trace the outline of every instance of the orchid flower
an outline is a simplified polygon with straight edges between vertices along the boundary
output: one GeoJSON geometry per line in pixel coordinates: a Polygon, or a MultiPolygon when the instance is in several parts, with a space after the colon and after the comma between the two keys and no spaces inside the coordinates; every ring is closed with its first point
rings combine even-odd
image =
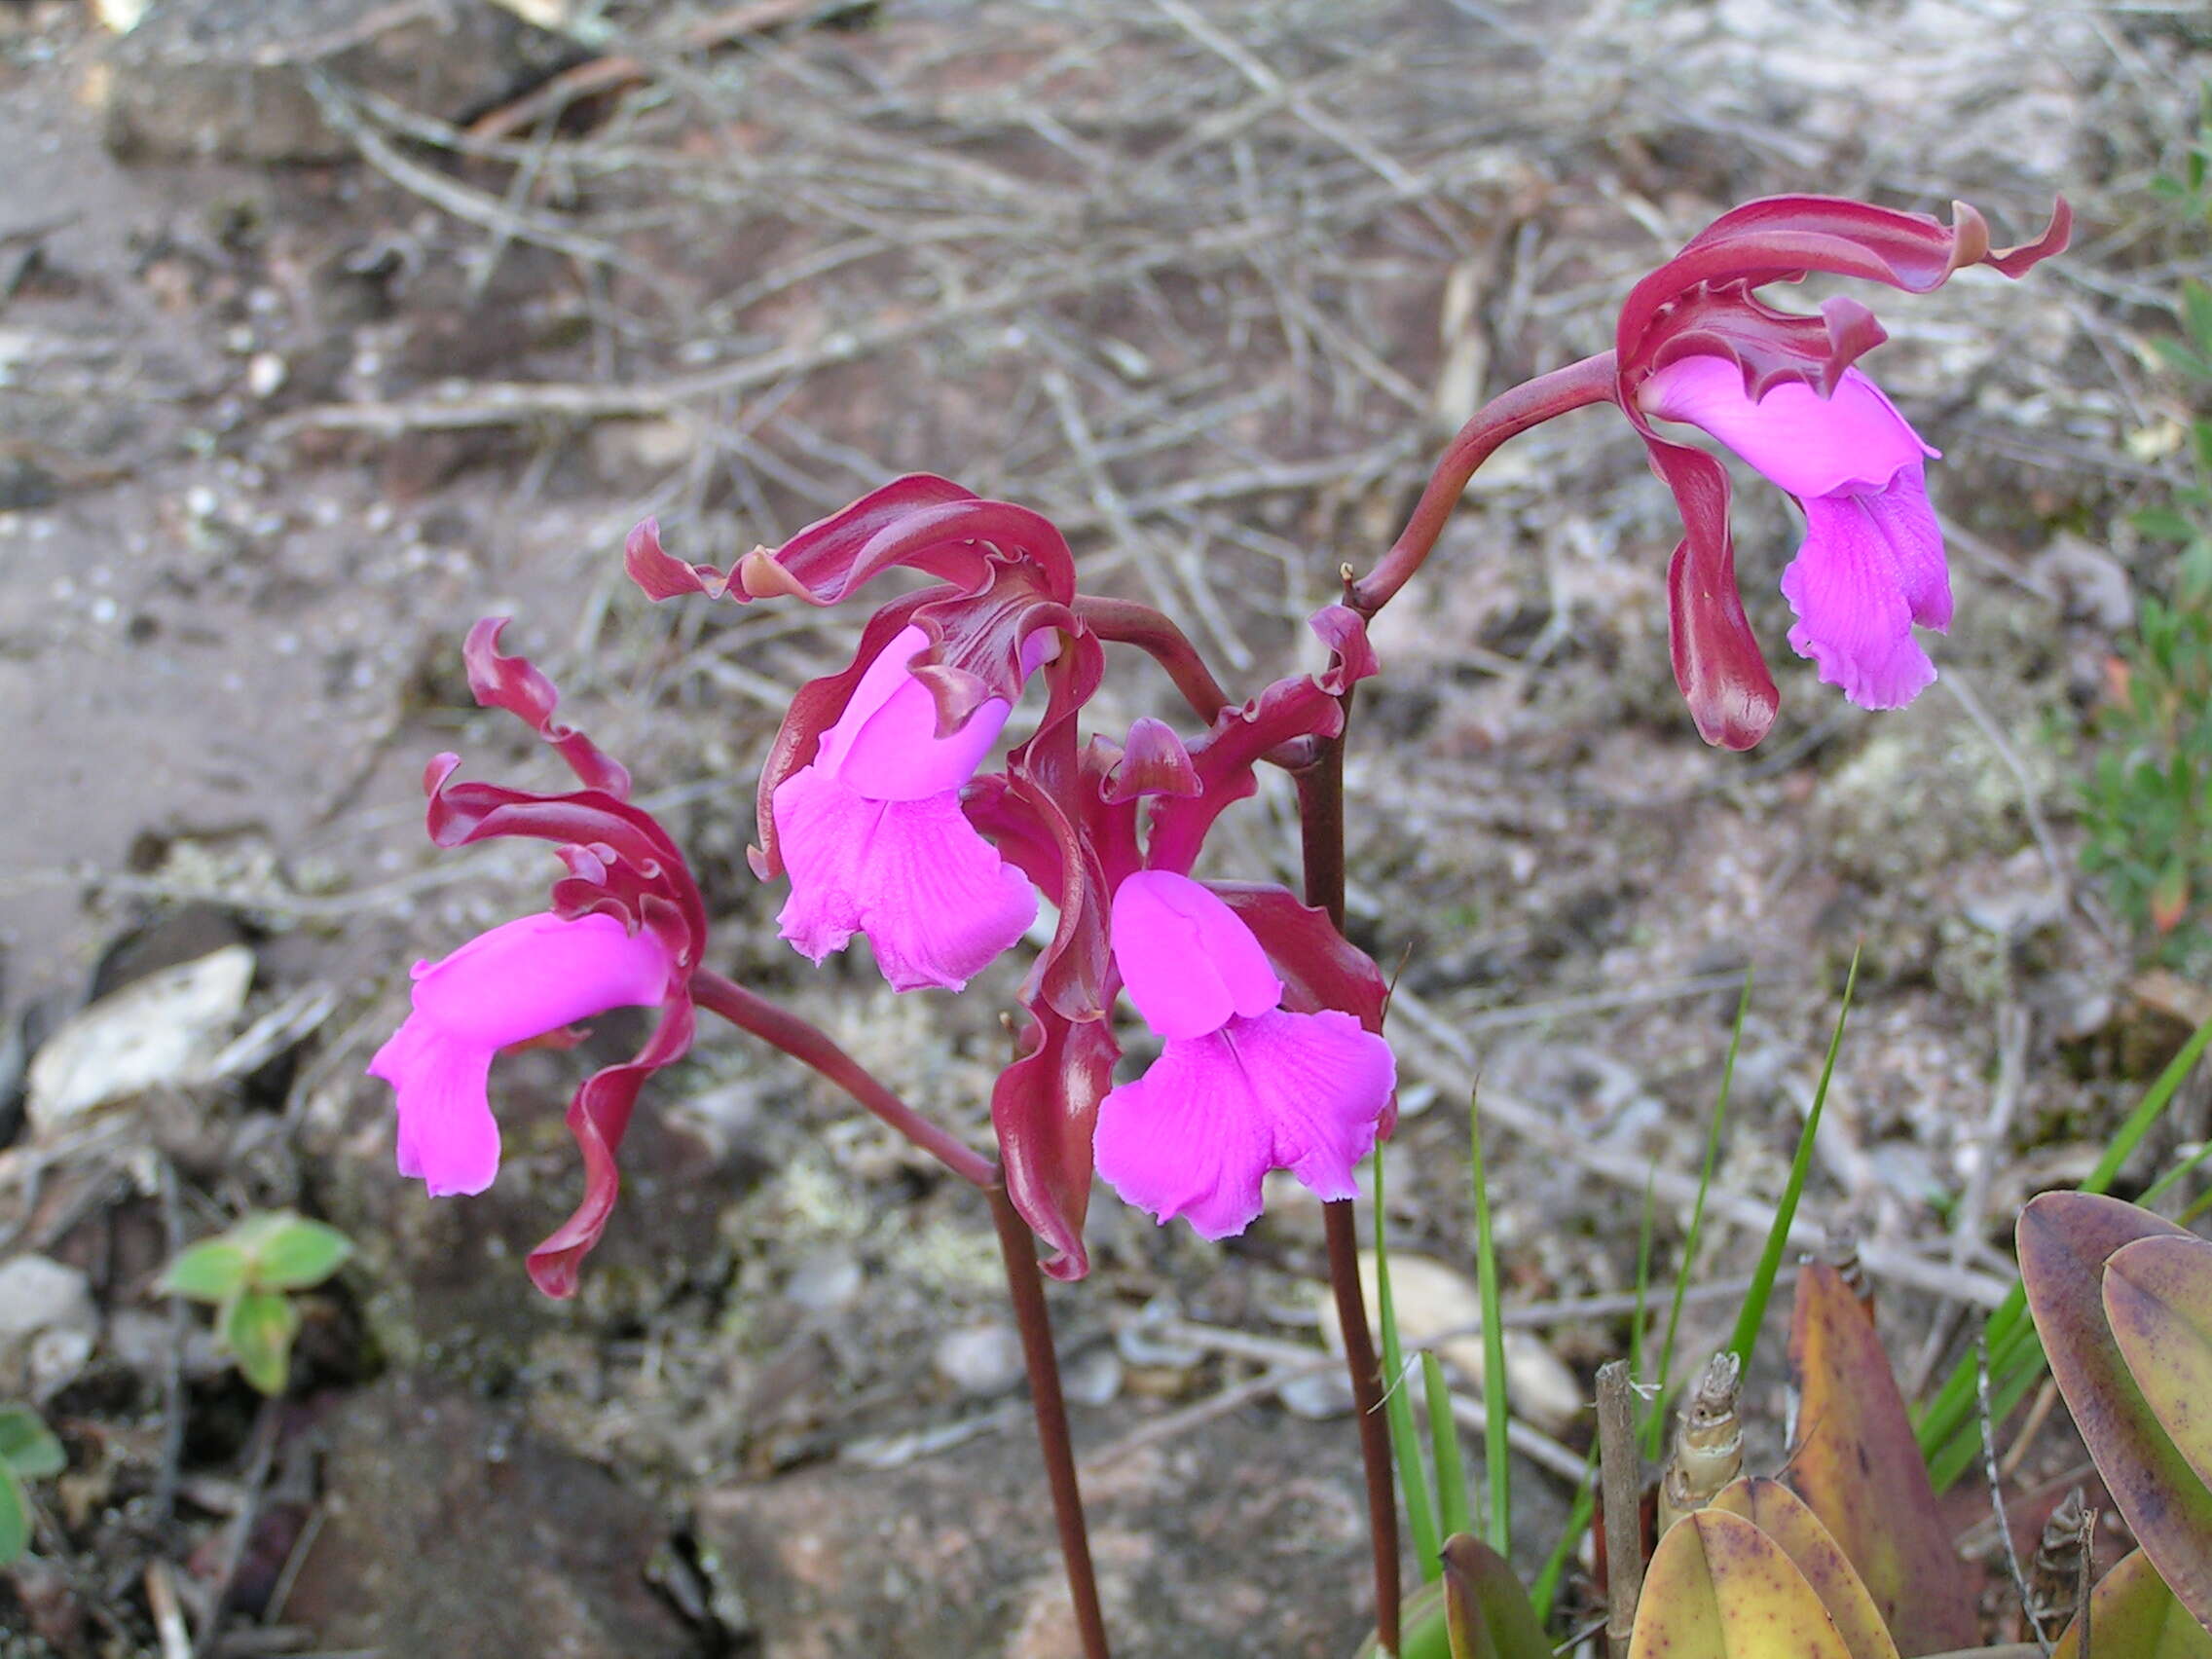
{"type": "Polygon", "coordinates": [[[1936,679],[1936,668],[1911,632],[1915,623],[1943,633],[1952,621],[1952,601],[1941,532],[1928,498],[1923,458],[1935,456],[1871,380],[1856,368],[1846,369],[1827,396],[1799,381],[1778,382],[1755,400],[1745,390],[1743,370],[1727,357],[1700,353],[1676,358],[1645,381],[1639,395],[1644,413],[1703,428],[1798,501],[1807,518],[1806,536],[1780,584],[1798,619],[1787,638],[1794,650],[1819,664],[1821,679],[1865,709],[1902,708],[1936,679]]]}
{"type": "Polygon", "coordinates": [[[430,1197],[480,1194],[492,1184],[499,1161],[499,1132],[487,1099],[489,1068],[495,1052],[615,1008],[658,1006],[665,998],[674,964],[663,941],[603,913],[568,918],[548,912],[519,918],[487,931],[439,961],[415,964],[411,1014],[371,1059],[367,1072],[391,1084],[396,1091],[398,1169],[404,1175],[423,1179],[430,1197]]]}
{"type": "MultiPolygon", "coordinates": [[[[785,777],[771,792],[772,812],[793,892],[778,919],[782,936],[816,963],[866,932],[886,979],[896,991],[935,986],[955,990],[1022,936],[1037,915],[1037,896],[1019,870],[1003,859],[963,816],[959,794],[998,737],[1012,709],[1005,697],[988,697],[951,735],[938,736],[938,708],[930,690],[908,668],[931,645],[924,629],[908,624],[869,662],[842,714],[821,736],[813,761],[785,777]]],[[[1031,667],[1055,637],[1042,630],[1022,649],[1031,667]]]]}
{"type": "Polygon", "coordinates": [[[1390,1103],[1396,1071],[1389,1046],[1346,1012],[1285,1013],[1283,986],[1252,930],[1216,895],[1185,875],[1153,869],[1128,875],[1114,895],[1111,928],[1115,962],[1132,1002],[1164,1048],[1141,1079],[1111,1090],[1098,1110],[1095,1143],[1098,1173],[1127,1200],[1164,1222],[1181,1215],[1209,1240],[1240,1234],[1261,1212],[1264,1174],[1282,1167],[1325,1200],[1356,1197],[1355,1167],[1373,1149],[1390,1103]]]}
{"type": "Polygon", "coordinates": [[[1737,750],[1754,745],[1774,721],[1779,697],[1741,603],[1728,526],[1729,479],[1714,457],[1659,434],[1652,419],[1682,421],[1709,431],[1803,505],[1808,533],[1783,582],[1797,618],[1788,642],[1857,703],[1882,709],[1906,703],[1936,676],[1911,627],[1947,628],[1952,610],[1940,533],[1926,500],[1923,461],[1933,454],[1854,362],[1887,337],[1869,311],[1844,295],[1827,299],[1814,315],[1784,313],[1759,300],[1758,288],[1817,272],[1864,278],[1918,294],[1979,263],[2014,278],[2066,245],[2072,218],[2063,200],[2036,242],[1994,249],[1985,221],[1972,207],[1956,203],[1951,221],[1810,195],[1754,202],[1722,215],[1631,291],[1616,325],[1612,395],[1643,437],[1652,466],[1675,494],[1685,533],[1669,565],[1670,633],[1675,675],[1705,740],[1737,750]]]}
{"type": "Polygon", "coordinates": [[[574,1293],[578,1265],[604,1233],[620,1187],[615,1156],[645,1080],[688,1051],[696,1023],[689,983],[707,940],[704,903],[677,844],[651,816],[628,801],[629,775],[580,733],[555,719],[557,690],[528,660],[497,650],[502,620],[489,619],[472,628],[463,650],[471,687],[481,704],[514,712],[555,748],[584,787],[566,793],[536,794],[453,779],[459,757],[440,754],[426,768],[427,826],[433,843],[450,848],[512,834],[553,842],[569,872],[552,887],[552,909],[498,925],[437,962],[415,966],[411,1014],[367,1068],[396,1089],[399,1171],[423,1179],[431,1196],[481,1193],[497,1174],[500,1139],[486,1094],[495,1052],[617,1007],[658,1007],[661,1018],[635,1058],[600,1069],[577,1089],[566,1116],[584,1161],[584,1195],[571,1217],[530,1254],[530,1272],[541,1290],[559,1298],[574,1293]]]}

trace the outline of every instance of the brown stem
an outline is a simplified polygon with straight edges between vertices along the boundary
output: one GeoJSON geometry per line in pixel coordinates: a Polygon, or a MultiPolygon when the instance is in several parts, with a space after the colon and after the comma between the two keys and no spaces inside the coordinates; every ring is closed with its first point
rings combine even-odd
{"type": "MultiPolygon", "coordinates": [[[[1325,1233],[1333,1292],[1345,1343],[1346,1366],[1355,1405],[1368,1503],[1374,1575],[1377,1640],[1383,1650],[1394,1655],[1400,1648],[1400,1582],[1396,1500],[1380,1368],[1364,1305],[1353,1205],[1348,1199],[1324,1202],[1325,1233]]],[[[1323,909],[1341,931],[1345,920],[1344,764],[1343,736],[1322,743],[1314,762],[1293,773],[1298,787],[1306,903],[1323,909]]]]}
{"type": "Polygon", "coordinates": [[[1073,1602],[1085,1659],[1110,1659],[1047,1305],[1032,1233],[1014,1207],[1002,1184],[987,1188],[1012,1304],[1017,1319],[1037,1426],[1054,1511],[1066,1578],[1073,1602]]]}
{"type": "Polygon", "coordinates": [[[1571,410],[1609,400],[1614,394],[1616,373],[1614,353],[1607,351],[1579,361],[1511,388],[1478,410],[1454,440],[1440,460],[1404,531],[1373,571],[1347,588],[1346,601],[1364,616],[1372,617],[1397,593],[1427,558],[1471,476],[1497,447],[1521,433],[1571,410]]]}
{"type": "Polygon", "coordinates": [[[1641,1528],[1641,1466],[1634,1427],[1633,1386],[1626,1362],[1615,1360],[1600,1368],[1596,1379],[1608,1605],[1606,1630],[1611,1659],[1624,1659],[1629,1652],[1643,1572],[1641,1528]]]}
{"type": "Polygon", "coordinates": [[[811,1022],[718,974],[703,969],[694,972],[689,986],[694,1003],[797,1059],[840,1088],[906,1139],[972,1185],[997,1192],[1001,1173],[996,1162],[919,1115],[811,1022]]]}
{"type": "Polygon", "coordinates": [[[1194,644],[1170,618],[1153,608],[1128,601],[1081,594],[1074,603],[1075,613],[1102,639],[1138,647],[1153,656],[1201,721],[1208,725],[1233,702],[1199,655],[1194,644]]]}

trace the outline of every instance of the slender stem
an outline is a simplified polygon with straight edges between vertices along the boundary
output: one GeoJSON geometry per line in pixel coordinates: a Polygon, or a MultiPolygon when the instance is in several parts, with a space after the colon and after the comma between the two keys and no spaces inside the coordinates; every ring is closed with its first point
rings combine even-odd
{"type": "Polygon", "coordinates": [[[987,1189],[1013,1307],[1017,1320],[1030,1387],[1031,1399],[1052,1501],[1067,1582],[1072,1597],[1085,1659],[1110,1659],[1054,1347],[1033,1235],[1000,1184],[987,1189]]]}
{"type": "MultiPolygon", "coordinates": [[[[1359,1272],[1354,1209],[1350,1200],[1336,1200],[1323,1203],[1330,1274],[1355,1406],[1367,1494],[1374,1571],[1377,1638],[1383,1651],[1395,1655],[1399,1651],[1401,1591],[1396,1503],[1381,1373],[1368,1322],[1359,1272]]],[[[1306,903],[1323,909],[1341,931],[1345,920],[1344,755],[1342,734],[1323,745],[1313,763],[1293,773],[1298,787],[1306,903]]]]}
{"type": "Polygon", "coordinates": [[[1223,689],[1188,636],[1168,617],[1153,608],[1134,602],[1080,594],[1073,605],[1077,615],[1102,639],[1138,647],[1155,658],[1200,720],[1208,725],[1235,701],[1223,689]]]}
{"type": "Polygon", "coordinates": [[[1347,589],[1347,602],[1364,616],[1372,617],[1397,593],[1427,558],[1471,476],[1494,450],[1513,437],[1562,414],[1612,398],[1617,377],[1614,354],[1608,351],[1579,361],[1511,388],[1477,411],[1442,456],[1404,531],[1375,569],[1347,589]]]}
{"type": "Polygon", "coordinates": [[[1629,1652],[1643,1572],[1641,1529],[1641,1464],[1635,1434],[1633,1388],[1626,1362],[1615,1360],[1600,1368],[1596,1381],[1608,1607],[1606,1630],[1611,1659],[1624,1659],[1629,1652]]]}
{"type": "Polygon", "coordinates": [[[694,972],[689,986],[694,1003],[795,1058],[845,1091],[876,1117],[961,1178],[977,1187],[997,1192],[1001,1173],[995,1161],[918,1114],[810,1021],[717,974],[704,969],[694,972]]]}

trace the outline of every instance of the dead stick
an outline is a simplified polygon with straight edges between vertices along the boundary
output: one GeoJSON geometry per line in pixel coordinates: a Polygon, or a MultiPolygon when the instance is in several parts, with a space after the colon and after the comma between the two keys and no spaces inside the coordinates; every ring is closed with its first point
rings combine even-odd
{"type": "Polygon", "coordinates": [[[1642,1465],[1636,1442],[1632,1382],[1626,1362],[1617,1360],[1601,1367],[1596,1379],[1608,1602],[1607,1640],[1613,1659],[1623,1659],[1628,1654],[1643,1574],[1640,1519],[1642,1465]]]}

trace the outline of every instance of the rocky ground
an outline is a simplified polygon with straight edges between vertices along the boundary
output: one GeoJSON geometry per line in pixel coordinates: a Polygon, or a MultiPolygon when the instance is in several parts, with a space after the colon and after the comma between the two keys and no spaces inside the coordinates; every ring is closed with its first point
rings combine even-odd
{"type": "MultiPolygon", "coordinates": [[[[18,852],[0,885],[8,1041],[0,1056],[0,1395],[35,1397],[71,1451],[30,1566],[0,1596],[0,1653],[178,1654],[173,1601],[205,1653],[1058,1656],[1074,1651],[984,1208],[785,1062],[720,1039],[658,1083],[626,1150],[624,1205],[571,1305],[537,1298],[519,1258],[573,1202],[575,1159],[559,1113],[583,1065],[628,1052],[639,1026],[608,1016],[580,1052],[516,1055],[497,1079],[510,1162],[485,1198],[432,1203],[392,1172],[388,1095],[359,1069],[404,1007],[406,963],[540,903],[549,866],[528,849],[436,855],[419,826],[422,760],[459,748],[479,775],[550,786],[548,759],[466,696],[457,646],[471,620],[499,612],[686,844],[714,905],[717,966],[806,1011],[914,1102],[980,1141],[1013,968],[957,1002],[891,996],[856,962],[814,973],[772,937],[776,903],[745,870],[753,770],[792,685],[847,658],[857,616],[648,605],[620,574],[622,535],[649,512],[682,557],[726,564],[903,469],[930,468],[1053,514],[1095,586],[1170,608],[1237,688],[1312,659],[1299,620],[1393,535],[1440,442],[1481,396],[1603,345],[1625,286],[1733,200],[1812,188],[1935,209],[1961,196],[2023,238],[2063,189],[2082,214],[2075,253],[2017,286],[1979,272],[1922,301],[1883,297],[1882,380],[1933,442],[1960,605],[1937,686],[1903,714],[1864,716],[1783,661],[1784,720],[1752,756],[1701,748],[1668,679],[1662,574],[1672,509],[1626,425],[1601,410],[1544,428],[1486,468],[1415,594],[1384,617],[1351,752],[1353,933],[1393,967],[1407,1118],[1387,1157],[1394,1240],[1435,1261],[1410,1320],[1456,1324],[1470,1294],[1464,1093],[1481,1075],[1523,1410],[1571,1466],[1589,1371],[1623,1348],[1641,1195],[1653,1168],[1660,1276],[1742,1273],[1792,1146],[1852,950],[1865,958],[1803,1229],[1857,1233],[1907,1377],[1931,1373],[1962,1307],[2001,1291],[2011,1209],[2085,1162],[2199,1010],[2198,992],[2153,975],[2075,864],[2090,711],[2161,556],[2124,522],[2172,476],[2178,412],[2143,348],[2191,257],[2146,185],[2188,129],[2212,45],[2190,11],[1975,0],[1411,3],[700,5],[7,0],[0,37],[0,781],[18,852]],[[335,1221],[360,1254],[308,1308],[292,1394],[267,1409],[149,1287],[175,1244],[278,1204],[335,1221]],[[1744,969],[1757,971],[1708,1249],[1678,1261],[1689,1186],[1744,969]],[[136,987],[86,1050],[138,1075],[127,1088],[41,1091],[34,1056],[136,987]]],[[[1290,1188],[1246,1239],[1216,1249],[1098,1201],[1091,1280],[1053,1292],[1110,1613],[1126,1654],[1348,1654],[1362,1630],[1364,1544],[1354,1436],[1318,1356],[1319,1216],[1290,1188]]],[[[1751,616],[1780,657],[1788,509],[1753,483],[1736,516],[1751,616]]],[[[1221,871],[1292,876],[1288,793],[1265,788],[1221,838],[1221,871]]],[[[1141,664],[1120,664],[1098,724],[1177,710],[1141,664]]],[[[1516,1467],[1532,1564],[1568,1493],[1535,1462],[1516,1467]]],[[[1733,1305],[1693,1302],[1693,1355],[1733,1305]]],[[[2197,1094],[2153,1151],[2205,1131],[2197,1094]]]]}

